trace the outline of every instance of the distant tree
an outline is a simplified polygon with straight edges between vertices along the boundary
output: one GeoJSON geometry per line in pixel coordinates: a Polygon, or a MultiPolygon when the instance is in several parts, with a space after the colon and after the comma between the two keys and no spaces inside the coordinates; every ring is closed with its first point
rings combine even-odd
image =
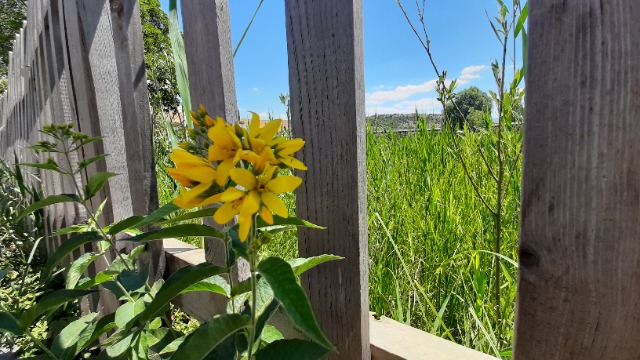
{"type": "Polygon", "coordinates": [[[9,60],[8,55],[12,48],[14,38],[21,28],[23,22],[26,18],[26,11],[27,9],[26,0],[0,0],[0,94],[3,93],[6,88],[6,82],[7,68],[9,60]]]}
{"type": "MultiPolygon", "coordinates": [[[[445,119],[453,125],[460,129],[463,126],[474,109],[483,113],[491,112],[492,106],[490,96],[477,87],[473,86],[454,95],[452,102],[449,102],[444,110],[445,119]]],[[[478,114],[474,114],[474,120],[478,118],[478,114]]]]}
{"type": "Polygon", "coordinates": [[[141,16],[141,20],[143,29],[144,49],[150,102],[155,115],[161,111],[175,111],[180,104],[177,89],[171,46],[169,38],[169,23],[167,15],[161,8],[159,0],[140,0],[141,16]]]}

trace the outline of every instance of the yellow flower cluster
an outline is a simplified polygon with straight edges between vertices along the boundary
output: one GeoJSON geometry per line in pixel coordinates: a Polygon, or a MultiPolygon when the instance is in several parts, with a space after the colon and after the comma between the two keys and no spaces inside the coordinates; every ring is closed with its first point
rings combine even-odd
{"type": "Polygon", "coordinates": [[[190,148],[197,148],[197,145],[181,144],[181,149],[175,149],[170,156],[176,167],[166,169],[170,175],[184,186],[174,203],[183,208],[199,207],[216,203],[222,203],[214,215],[214,221],[223,225],[238,216],[240,240],[246,240],[251,229],[256,213],[268,224],[273,224],[273,214],[283,217],[288,217],[288,212],[286,207],[276,194],[292,191],[301,184],[301,178],[288,175],[279,175],[281,170],[292,168],[306,171],[307,167],[293,156],[306,143],[301,139],[286,139],[278,134],[282,120],[273,120],[261,128],[259,116],[254,113],[247,129],[236,124],[232,125],[227,123],[220,117],[213,119],[206,114],[205,110],[201,107],[200,112],[191,114],[194,121],[199,127],[190,132],[193,139],[199,131],[207,134],[207,158],[201,157],[187,151],[190,148]]]}

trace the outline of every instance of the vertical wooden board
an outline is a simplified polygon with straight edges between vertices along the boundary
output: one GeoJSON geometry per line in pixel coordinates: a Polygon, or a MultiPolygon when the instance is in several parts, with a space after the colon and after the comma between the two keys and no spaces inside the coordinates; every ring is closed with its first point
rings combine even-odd
{"type": "Polygon", "coordinates": [[[640,329],[640,170],[640,99],[637,95],[640,91],[640,22],[640,4],[634,0],[596,1],[568,0],[537,0],[530,3],[525,136],[521,221],[520,266],[514,355],[516,359],[640,359],[640,343],[636,340],[640,329]]]}
{"type": "MultiPolygon", "coordinates": [[[[115,61],[118,71],[118,79],[120,90],[120,100],[122,104],[122,125],[125,129],[125,142],[132,203],[131,215],[148,214],[158,208],[157,185],[153,152],[152,123],[150,115],[144,55],[144,47],[139,5],[137,0],[110,1],[112,29],[115,55],[115,61]]],[[[156,279],[162,278],[165,266],[165,258],[162,247],[162,242],[156,241],[148,244],[147,259],[152,259],[153,269],[156,279]]],[[[139,244],[130,243],[127,249],[132,249],[139,244]]]]}
{"type": "Polygon", "coordinates": [[[306,142],[301,159],[310,169],[301,173],[303,183],[297,192],[297,215],[328,228],[324,230],[299,230],[299,254],[304,257],[328,253],[343,256],[344,260],[321,266],[309,272],[303,279],[316,315],[322,327],[337,346],[339,353],[331,356],[337,359],[369,359],[368,258],[367,245],[365,123],[363,60],[362,5],[360,0],[347,1],[337,0],[314,1],[310,0],[285,0],[292,123],[295,137],[302,137],[306,142]]]}
{"type": "Polygon", "coordinates": [[[224,0],[192,0],[190,1],[181,1],[185,45],[187,58],[192,108],[197,109],[200,104],[204,105],[210,115],[224,117],[227,122],[233,123],[238,121],[238,114],[235,84],[228,1],[224,0]]]}

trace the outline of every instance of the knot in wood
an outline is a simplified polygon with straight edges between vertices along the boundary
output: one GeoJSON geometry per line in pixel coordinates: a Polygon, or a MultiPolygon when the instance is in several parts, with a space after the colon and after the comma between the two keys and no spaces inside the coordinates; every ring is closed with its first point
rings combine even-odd
{"type": "Polygon", "coordinates": [[[122,0],[110,0],[110,4],[111,10],[115,12],[119,12],[123,10],[123,7],[122,0]]]}

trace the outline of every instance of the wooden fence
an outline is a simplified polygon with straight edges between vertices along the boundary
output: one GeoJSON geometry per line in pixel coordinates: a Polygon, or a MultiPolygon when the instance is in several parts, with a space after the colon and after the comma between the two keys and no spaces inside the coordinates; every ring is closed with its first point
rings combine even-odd
{"type": "MultiPolygon", "coordinates": [[[[640,9],[635,0],[530,0],[524,175],[522,203],[520,266],[514,358],[521,359],[640,359],[640,343],[634,340],[640,326],[640,144],[636,139],[640,134],[640,67],[637,63],[640,53],[640,9]]],[[[297,214],[327,227],[327,231],[300,231],[299,249],[302,256],[330,253],[344,256],[346,260],[313,270],[302,280],[321,325],[340,351],[339,359],[479,359],[491,358],[387,319],[375,320],[368,311],[368,278],[362,14],[362,0],[285,0],[293,135],[309,141],[301,159],[309,166],[297,195],[297,214]]],[[[139,10],[136,0],[29,0],[27,23],[16,38],[9,66],[9,89],[0,100],[0,156],[12,162],[14,150],[21,162],[32,160],[25,147],[39,139],[38,129],[45,123],[75,121],[82,132],[107,137],[106,141],[84,151],[82,159],[104,152],[112,156],[87,168],[82,177],[106,170],[121,174],[111,179],[99,198],[112,200],[104,212],[107,222],[157,209],[156,188],[139,10]]],[[[203,103],[210,113],[224,115],[230,121],[238,121],[227,0],[183,0],[182,9],[193,105],[203,103]]],[[[209,241],[203,250],[169,239],[151,248],[156,277],[202,261],[219,261],[219,252],[209,241]]],[[[217,312],[214,299],[195,293],[177,300],[184,310],[203,320],[217,312]]],[[[47,211],[53,229],[86,220],[77,208],[59,205],[47,211]]],[[[69,192],[71,184],[50,173],[42,179],[47,193],[69,192]]],[[[116,306],[114,299],[94,299],[108,310],[116,306]]],[[[46,245],[51,248],[64,239],[57,239],[46,245]]]]}

